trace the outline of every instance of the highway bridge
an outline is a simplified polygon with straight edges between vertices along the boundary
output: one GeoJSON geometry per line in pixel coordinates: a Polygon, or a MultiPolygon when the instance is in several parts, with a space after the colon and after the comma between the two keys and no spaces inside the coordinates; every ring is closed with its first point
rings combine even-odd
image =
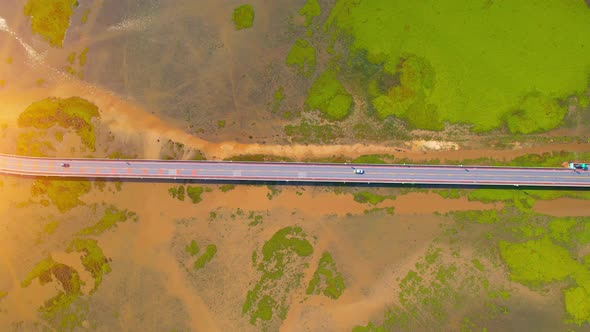
{"type": "Polygon", "coordinates": [[[172,180],[255,181],[319,183],[410,184],[494,186],[582,187],[590,187],[590,171],[564,168],[542,168],[438,165],[362,164],[301,163],[281,162],[258,162],[142,160],[47,158],[28,157],[0,154],[0,173],[33,177],[74,178],[148,179],[172,180]]]}

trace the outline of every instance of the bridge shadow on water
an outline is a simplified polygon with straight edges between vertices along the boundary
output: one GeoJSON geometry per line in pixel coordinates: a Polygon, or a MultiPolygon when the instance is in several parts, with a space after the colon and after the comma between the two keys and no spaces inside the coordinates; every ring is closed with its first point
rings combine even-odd
{"type": "Polygon", "coordinates": [[[113,178],[85,178],[69,177],[65,178],[59,177],[51,177],[19,176],[23,178],[71,181],[99,181],[129,183],[150,183],[165,184],[163,183],[182,185],[180,184],[211,185],[225,185],[229,184],[236,185],[263,186],[273,186],[296,187],[306,186],[315,187],[337,187],[380,188],[405,188],[428,189],[501,189],[524,190],[548,190],[590,191],[590,187],[564,187],[542,186],[528,186],[522,185],[518,186],[508,185],[480,185],[458,184],[417,184],[385,183],[347,182],[348,183],[334,182],[281,181],[227,180],[207,180],[185,179],[159,179],[155,178],[143,179],[113,178]]]}

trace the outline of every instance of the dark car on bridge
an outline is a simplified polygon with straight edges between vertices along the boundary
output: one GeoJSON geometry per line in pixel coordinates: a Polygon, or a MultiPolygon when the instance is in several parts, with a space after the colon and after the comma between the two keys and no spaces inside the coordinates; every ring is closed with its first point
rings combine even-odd
{"type": "Polygon", "coordinates": [[[70,167],[70,164],[68,163],[61,163],[61,167],[65,167],[66,168],[70,167]]]}

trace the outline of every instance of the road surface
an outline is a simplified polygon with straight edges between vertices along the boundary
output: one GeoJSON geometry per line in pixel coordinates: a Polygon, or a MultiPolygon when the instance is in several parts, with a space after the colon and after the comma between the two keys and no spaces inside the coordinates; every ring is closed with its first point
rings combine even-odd
{"type": "Polygon", "coordinates": [[[590,171],[574,170],[563,168],[531,168],[472,166],[406,165],[380,165],[267,162],[178,161],[148,160],[86,159],[52,158],[37,158],[0,154],[0,173],[25,176],[50,177],[138,179],[184,179],[207,180],[299,182],[400,184],[476,185],[531,186],[558,187],[590,187],[590,171]],[[364,174],[355,174],[355,168],[364,170],[364,174]],[[63,168],[62,163],[70,164],[63,168]]]}

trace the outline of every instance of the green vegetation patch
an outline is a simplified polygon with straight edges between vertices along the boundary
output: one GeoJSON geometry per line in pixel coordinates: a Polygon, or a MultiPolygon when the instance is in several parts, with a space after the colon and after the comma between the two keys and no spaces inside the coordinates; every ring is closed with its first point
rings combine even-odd
{"type": "Polygon", "coordinates": [[[361,192],[354,193],[354,200],[359,203],[368,203],[372,205],[376,205],[382,202],[387,199],[393,200],[397,199],[395,195],[384,196],[365,191],[361,191],[361,192]]]}
{"type": "Polygon", "coordinates": [[[94,287],[92,292],[96,291],[96,290],[101,283],[104,275],[111,272],[111,268],[102,250],[98,245],[96,240],[83,238],[75,238],[69,245],[65,252],[76,252],[84,254],[81,258],[83,266],[91,274],[94,279],[94,287]]]}
{"type": "Polygon", "coordinates": [[[289,66],[295,66],[300,74],[302,74],[305,76],[309,76],[315,70],[316,62],[316,52],[313,46],[307,41],[303,39],[297,39],[288,54],[286,60],[286,64],[289,66]]]}
{"type": "Polygon", "coordinates": [[[231,190],[235,189],[235,185],[231,184],[225,184],[227,185],[222,185],[218,188],[223,192],[227,192],[231,190]]]}
{"type": "Polygon", "coordinates": [[[45,180],[41,179],[34,182],[31,191],[33,196],[46,195],[49,199],[57,208],[62,213],[72,209],[77,206],[85,204],[78,198],[81,196],[90,192],[91,184],[89,181],[66,180],[45,180]]]}
{"type": "Polygon", "coordinates": [[[307,98],[305,101],[306,108],[313,110],[318,110],[330,120],[342,120],[348,116],[352,108],[353,103],[352,96],[345,89],[337,78],[336,76],[337,72],[335,69],[327,69],[318,77],[309,89],[307,98]]]}
{"type": "Polygon", "coordinates": [[[330,253],[324,252],[321,257],[316,270],[310,282],[306,291],[307,294],[318,294],[321,292],[326,296],[332,299],[338,299],[345,289],[344,280],[341,275],[336,269],[336,265],[330,253]]]}
{"type": "Polygon", "coordinates": [[[431,94],[434,88],[435,80],[435,75],[434,70],[431,65],[426,59],[413,55],[406,55],[400,59],[398,70],[399,79],[394,78],[393,73],[383,72],[374,80],[369,83],[369,92],[372,96],[371,102],[379,119],[384,119],[391,115],[404,119],[414,128],[433,130],[443,130],[444,126],[441,119],[436,105],[428,103],[428,98],[431,94]]]}
{"type": "Polygon", "coordinates": [[[320,16],[321,14],[321,8],[317,0],[307,0],[303,6],[298,12],[299,15],[304,16],[305,16],[306,21],[305,22],[305,26],[310,26],[314,18],[320,16]]]}
{"type": "Polygon", "coordinates": [[[244,29],[252,27],[255,15],[253,6],[248,4],[244,4],[234,9],[232,17],[232,21],[234,22],[235,29],[238,30],[244,29]]]}
{"type": "Polygon", "coordinates": [[[201,196],[204,191],[207,191],[202,187],[198,187],[188,186],[187,189],[187,194],[190,199],[191,199],[192,203],[196,204],[202,201],[202,200],[201,196]]]}
{"type": "Polygon", "coordinates": [[[580,269],[579,263],[572,259],[570,253],[565,249],[555,244],[549,238],[544,238],[537,240],[532,240],[521,243],[511,243],[503,241],[499,241],[499,249],[502,257],[510,269],[511,273],[511,279],[526,284],[535,286],[544,283],[562,280],[580,269]]]}
{"type": "Polygon", "coordinates": [[[189,253],[192,257],[193,256],[197,255],[200,249],[195,240],[191,240],[190,244],[185,247],[185,252],[189,253]]]}
{"type": "Polygon", "coordinates": [[[41,285],[51,282],[55,278],[61,286],[57,295],[49,299],[39,309],[42,318],[48,322],[54,329],[62,331],[71,331],[77,328],[81,327],[88,314],[88,308],[84,306],[80,305],[78,301],[82,295],[81,288],[84,284],[77,271],[66,265],[54,261],[50,255],[37,264],[21,283],[21,287],[28,287],[34,279],[38,278],[41,285]]]}
{"type": "Polygon", "coordinates": [[[208,244],[206,248],[204,253],[198,258],[197,259],[194,264],[194,269],[197,270],[202,269],[207,263],[211,261],[217,252],[217,246],[213,244],[208,244]]]}
{"type": "Polygon", "coordinates": [[[78,0],[29,0],[24,7],[24,15],[31,17],[31,29],[33,33],[40,35],[54,47],[61,47],[67,30],[70,24],[70,19],[74,10],[78,5],[78,0]]]}
{"type": "Polygon", "coordinates": [[[19,127],[33,127],[39,129],[47,129],[59,124],[62,128],[74,129],[83,142],[91,151],[95,151],[95,130],[91,120],[100,117],[97,106],[86,100],[78,97],[72,97],[65,99],[51,97],[33,103],[26,108],[24,112],[19,115],[18,122],[19,127]]]}
{"type": "Polygon", "coordinates": [[[103,217],[94,225],[83,229],[76,234],[83,236],[92,235],[99,235],[112,228],[116,227],[117,223],[125,222],[129,219],[133,220],[134,222],[137,221],[137,215],[133,212],[125,210],[120,210],[115,207],[111,205],[106,208],[103,217]]]}
{"type": "MultiPolygon", "coordinates": [[[[421,127],[424,114],[431,114],[433,120],[473,124],[476,131],[484,131],[500,127],[506,123],[515,132],[532,132],[546,130],[560,124],[565,105],[556,106],[555,99],[578,93],[586,88],[590,66],[590,53],[585,36],[590,35],[590,12],[583,1],[571,2],[520,2],[500,3],[491,1],[466,3],[460,0],[440,1],[407,1],[397,0],[382,2],[337,0],[325,24],[326,28],[349,37],[351,51],[366,52],[367,59],[373,64],[382,65],[385,71],[401,78],[402,62],[411,54],[428,61],[436,75],[432,91],[423,98],[423,105],[414,110],[407,109],[405,116],[409,119],[417,113],[416,125],[421,127]],[[539,95],[540,99],[526,100],[530,95],[539,95]]],[[[416,100],[416,90],[403,88],[397,93],[384,95],[393,104],[405,100],[416,100]]],[[[376,108],[383,114],[392,113],[399,114],[403,111],[383,105],[376,108]]],[[[402,82],[388,86],[405,87],[402,82]]]]}
{"type": "Polygon", "coordinates": [[[184,201],[185,195],[185,190],[184,186],[180,185],[181,186],[175,186],[171,188],[168,189],[169,194],[174,198],[180,200],[180,201],[184,201]]]}
{"type": "MultiPolygon", "coordinates": [[[[286,227],[277,231],[262,247],[260,260],[257,267],[258,271],[262,272],[260,279],[248,293],[242,308],[242,314],[249,316],[251,325],[256,325],[258,321],[267,322],[274,318],[285,319],[288,311],[288,298],[292,289],[297,288],[303,275],[300,271],[304,268],[305,259],[313,254],[313,247],[306,239],[306,235],[300,227],[286,227]]],[[[256,264],[260,257],[255,250],[252,256],[253,264],[256,264]]]]}

